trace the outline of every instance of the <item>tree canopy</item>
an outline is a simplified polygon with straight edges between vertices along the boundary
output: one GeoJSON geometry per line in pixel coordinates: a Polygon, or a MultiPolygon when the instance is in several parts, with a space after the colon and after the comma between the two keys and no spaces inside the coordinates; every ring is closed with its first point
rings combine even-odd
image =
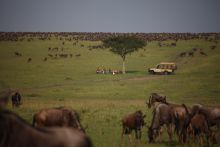
{"type": "Polygon", "coordinates": [[[123,73],[125,73],[125,63],[126,55],[129,54],[133,53],[133,52],[137,51],[141,48],[143,48],[146,44],[146,42],[140,39],[133,36],[118,36],[116,37],[111,37],[103,41],[103,43],[104,47],[109,48],[110,48],[110,51],[118,55],[120,55],[123,61],[123,73]]]}

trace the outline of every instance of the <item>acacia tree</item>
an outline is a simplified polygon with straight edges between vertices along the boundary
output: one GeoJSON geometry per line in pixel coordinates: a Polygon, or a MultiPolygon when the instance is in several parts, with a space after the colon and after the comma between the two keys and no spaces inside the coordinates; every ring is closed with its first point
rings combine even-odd
{"type": "Polygon", "coordinates": [[[103,46],[107,48],[110,48],[110,51],[122,57],[123,64],[122,71],[124,75],[125,73],[125,60],[127,55],[139,50],[139,49],[144,47],[146,44],[146,42],[137,38],[133,36],[119,36],[115,37],[111,37],[103,41],[103,46]]]}

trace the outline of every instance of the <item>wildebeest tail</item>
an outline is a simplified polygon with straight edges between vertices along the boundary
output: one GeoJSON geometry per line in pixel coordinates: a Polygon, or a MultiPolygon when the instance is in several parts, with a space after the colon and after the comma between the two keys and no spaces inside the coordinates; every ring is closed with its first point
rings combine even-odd
{"type": "Polygon", "coordinates": [[[180,124],[179,117],[178,113],[174,112],[174,121],[175,127],[175,131],[178,135],[180,132],[180,124]]]}
{"type": "Polygon", "coordinates": [[[188,109],[185,104],[183,104],[181,105],[185,108],[186,114],[190,114],[189,113],[188,109]]]}

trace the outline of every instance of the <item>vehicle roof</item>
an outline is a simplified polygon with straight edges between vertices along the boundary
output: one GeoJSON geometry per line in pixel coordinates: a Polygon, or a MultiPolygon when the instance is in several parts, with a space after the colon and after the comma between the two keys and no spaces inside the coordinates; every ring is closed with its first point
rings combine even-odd
{"type": "Polygon", "coordinates": [[[170,62],[162,62],[159,64],[174,64],[176,63],[170,62]]]}

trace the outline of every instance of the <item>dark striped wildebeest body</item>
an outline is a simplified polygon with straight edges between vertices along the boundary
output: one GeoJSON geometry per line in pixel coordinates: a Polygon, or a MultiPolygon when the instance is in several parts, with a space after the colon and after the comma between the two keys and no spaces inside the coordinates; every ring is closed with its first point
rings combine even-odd
{"type": "Polygon", "coordinates": [[[61,127],[45,128],[46,127],[38,128],[34,128],[25,121],[22,118],[15,114],[9,111],[5,110],[0,110],[0,143],[0,147],[92,147],[92,145],[91,141],[88,136],[87,136],[83,133],[76,130],[65,127],[61,127]]]}

